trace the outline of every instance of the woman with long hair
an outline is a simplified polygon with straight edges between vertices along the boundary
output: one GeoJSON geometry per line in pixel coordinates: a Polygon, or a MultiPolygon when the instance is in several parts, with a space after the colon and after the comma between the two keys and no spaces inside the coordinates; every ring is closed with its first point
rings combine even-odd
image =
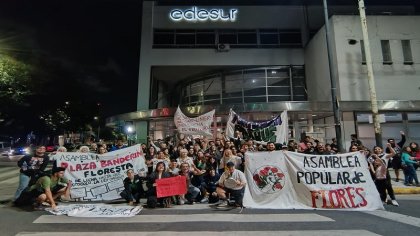
{"type": "Polygon", "coordinates": [[[416,186],[420,186],[417,176],[417,174],[414,165],[418,164],[411,155],[412,151],[410,147],[411,146],[407,146],[402,149],[402,152],[401,159],[405,176],[405,178],[404,185],[409,186],[411,186],[414,179],[416,186]]]}
{"type": "Polygon", "coordinates": [[[169,197],[157,198],[156,186],[156,180],[164,178],[168,178],[171,177],[170,173],[166,172],[166,167],[164,163],[165,162],[158,162],[154,171],[149,175],[147,183],[148,190],[147,193],[147,207],[150,208],[154,208],[158,205],[165,207],[170,207],[170,199],[169,197]]]}

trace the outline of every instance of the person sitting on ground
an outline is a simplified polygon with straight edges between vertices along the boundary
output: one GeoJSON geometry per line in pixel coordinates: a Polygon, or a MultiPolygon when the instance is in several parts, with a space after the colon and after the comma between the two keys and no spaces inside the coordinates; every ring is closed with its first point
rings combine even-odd
{"type": "Polygon", "coordinates": [[[202,185],[205,190],[204,194],[204,198],[199,202],[203,203],[207,203],[206,202],[210,203],[214,203],[218,201],[218,196],[216,190],[217,186],[217,182],[220,178],[220,175],[216,173],[216,169],[212,167],[211,167],[207,170],[207,174],[204,176],[204,180],[202,185]]]}
{"type": "Polygon", "coordinates": [[[195,170],[191,171],[190,166],[187,162],[181,164],[181,170],[179,174],[181,176],[185,176],[186,178],[187,193],[184,195],[179,196],[179,200],[178,202],[181,206],[185,203],[190,204],[194,204],[194,201],[200,193],[200,189],[193,185],[192,182],[192,177],[195,175],[201,175],[205,173],[207,171],[203,170],[195,170]]]}
{"type": "Polygon", "coordinates": [[[232,162],[228,162],[226,165],[227,169],[221,176],[218,182],[218,186],[216,189],[217,194],[220,200],[218,206],[228,206],[228,200],[226,194],[230,194],[230,197],[234,198],[235,202],[234,206],[238,207],[242,207],[245,188],[247,182],[244,173],[240,171],[235,169],[235,164],[232,162]]]}
{"type": "Polygon", "coordinates": [[[168,178],[171,177],[170,173],[166,172],[165,173],[166,167],[164,162],[158,162],[156,165],[155,171],[152,172],[149,176],[147,182],[148,191],[147,192],[147,207],[150,208],[154,208],[159,205],[159,206],[164,207],[170,207],[170,198],[166,197],[162,198],[157,198],[156,184],[156,180],[164,178],[168,178]]]}
{"type": "Polygon", "coordinates": [[[52,209],[56,209],[56,205],[55,200],[59,197],[65,194],[70,191],[71,186],[71,182],[64,177],[65,168],[61,167],[58,167],[52,170],[52,175],[39,178],[35,184],[27,188],[22,194],[16,201],[16,205],[20,205],[33,204],[35,210],[43,210],[43,205],[50,205],[52,209]]]}
{"type": "Polygon", "coordinates": [[[134,201],[138,204],[140,203],[140,199],[142,194],[143,194],[142,179],[139,175],[135,174],[133,169],[130,169],[126,171],[127,176],[123,181],[124,185],[124,189],[120,194],[121,197],[127,201],[128,205],[132,206],[133,204],[134,206],[134,201]]]}

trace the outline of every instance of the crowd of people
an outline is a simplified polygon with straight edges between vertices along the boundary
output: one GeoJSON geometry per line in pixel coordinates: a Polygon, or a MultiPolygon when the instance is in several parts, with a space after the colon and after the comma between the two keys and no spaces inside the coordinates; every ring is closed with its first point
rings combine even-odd
{"type": "MultiPolygon", "coordinates": [[[[314,155],[329,155],[339,153],[339,148],[335,139],[330,143],[323,143],[306,136],[300,142],[290,141],[284,145],[271,142],[262,144],[251,139],[243,140],[239,135],[235,138],[218,138],[211,140],[204,138],[189,139],[184,138],[175,143],[170,140],[159,140],[153,141],[149,139],[147,144],[140,144],[143,151],[146,165],[148,170],[146,174],[135,173],[131,169],[126,172],[127,176],[124,182],[124,189],[120,195],[130,205],[138,204],[141,198],[147,198],[147,207],[170,207],[174,204],[215,203],[222,206],[229,204],[238,207],[242,206],[242,200],[247,182],[244,175],[245,159],[245,152],[284,150],[314,155]],[[179,175],[186,177],[187,194],[183,195],[163,198],[157,198],[156,191],[156,180],[179,175]]],[[[420,186],[415,172],[420,160],[420,152],[418,144],[414,142],[405,147],[405,134],[401,131],[401,140],[397,144],[394,139],[389,139],[385,150],[381,147],[376,146],[371,150],[365,147],[356,135],[352,135],[351,145],[348,151],[353,152],[360,151],[365,155],[373,179],[383,202],[398,206],[392,187],[388,169],[393,167],[396,177],[395,181],[400,181],[400,169],[404,174],[404,184],[408,186],[420,186]]],[[[18,163],[20,170],[19,186],[15,195],[15,202],[19,204],[25,201],[34,203],[35,209],[43,204],[48,204],[54,208],[56,199],[64,201],[70,200],[71,181],[64,179],[64,169],[54,166],[50,175],[43,174],[49,161],[49,157],[45,153],[45,147],[41,146],[36,149],[35,154],[23,157],[18,163]]],[[[122,140],[118,140],[109,151],[106,145],[93,143],[89,146],[81,146],[78,152],[92,152],[100,154],[126,147],[122,140]]],[[[67,151],[64,147],[60,147],[56,152],[63,152],[67,151]]]]}

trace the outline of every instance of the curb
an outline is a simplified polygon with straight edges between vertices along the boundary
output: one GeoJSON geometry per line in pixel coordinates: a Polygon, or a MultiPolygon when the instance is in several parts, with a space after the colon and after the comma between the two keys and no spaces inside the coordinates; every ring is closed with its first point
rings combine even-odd
{"type": "Polygon", "coordinates": [[[393,189],[395,194],[420,194],[420,187],[394,187],[393,189]]]}

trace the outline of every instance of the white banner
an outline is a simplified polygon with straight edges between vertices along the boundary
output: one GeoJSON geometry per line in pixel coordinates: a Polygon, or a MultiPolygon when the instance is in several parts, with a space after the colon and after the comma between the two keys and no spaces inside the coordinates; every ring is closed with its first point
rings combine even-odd
{"type": "Polygon", "coordinates": [[[91,201],[112,200],[121,198],[119,194],[124,188],[123,181],[126,176],[127,169],[133,169],[136,174],[145,175],[147,169],[140,144],[115,151],[100,155],[90,153],[60,152],[53,156],[57,162],[57,166],[66,167],[65,177],[73,182],[73,186],[71,192],[71,198],[78,201],[91,201]]]}
{"type": "Polygon", "coordinates": [[[143,209],[139,206],[135,207],[127,206],[113,206],[102,204],[73,204],[69,205],[61,205],[57,206],[56,210],[52,210],[52,208],[48,208],[45,210],[55,215],[64,215],[76,217],[131,217],[136,215],[143,209]]]}
{"type": "Polygon", "coordinates": [[[214,119],[215,110],[213,110],[195,118],[190,118],[183,114],[179,107],[178,107],[176,112],[174,116],[174,121],[175,125],[177,128],[179,133],[184,134],[195,135],[212,136],[211,127],[211,125],[214,119]]]}
{"type": "Polygon", "coordinates": [[[370,175],[365,157],[359,152],[336,155],[308,155],[292,152],[275,151],[273,152],[246,152],[246,167],[245,172],[248,183],[245,193],[244,202],[244,206],[252,208],[291,209],[332,209],[355,210],[359,211],[384,209],[375,185],[370,175]]]}

